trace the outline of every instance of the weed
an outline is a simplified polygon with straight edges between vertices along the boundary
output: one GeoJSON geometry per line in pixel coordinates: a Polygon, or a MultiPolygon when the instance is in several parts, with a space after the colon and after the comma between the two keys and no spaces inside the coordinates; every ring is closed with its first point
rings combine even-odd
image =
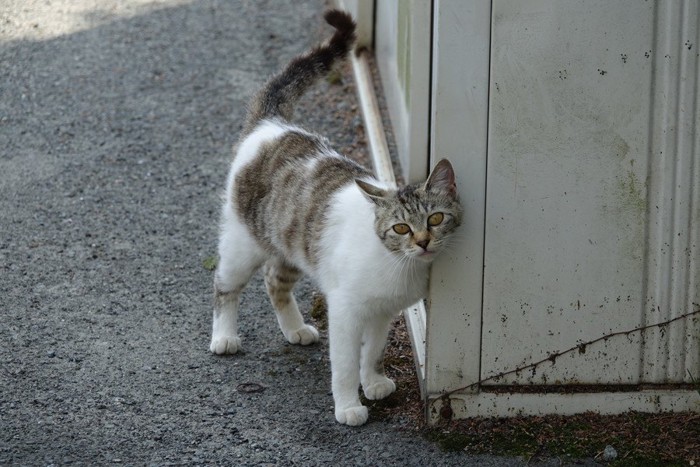
{"type": "Polygon", "coordinates": [[[217,256],[209,256],[202,261],[202,264],[203,268],[209,271],[213,271],[217,268],[218,260],[217,256]]]}

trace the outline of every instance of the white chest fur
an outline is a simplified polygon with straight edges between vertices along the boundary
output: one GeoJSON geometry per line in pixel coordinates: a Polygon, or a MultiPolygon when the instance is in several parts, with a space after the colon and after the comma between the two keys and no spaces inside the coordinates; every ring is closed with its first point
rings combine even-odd
{"type": "Polygon", "coordinates": [[[374,227],[374,214],[370,203],[355,185],[349,185],[335,195],[322,241],[324,250],[323,259],[313,275],[325,291],[342,289],[359,300],[365,301],[368,307],[384,312],[396,312],[413,303],[426,294],[429,265],[425,263],[410,259],[401,254],[390,252],[380,241],[374,227]]]}

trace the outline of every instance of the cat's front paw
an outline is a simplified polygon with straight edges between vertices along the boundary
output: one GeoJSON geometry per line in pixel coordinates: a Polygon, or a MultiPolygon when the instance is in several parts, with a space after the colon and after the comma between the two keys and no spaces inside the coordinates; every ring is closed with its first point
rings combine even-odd
{"type": "Polygon", "coordinates": [[[234,354],[238,352],[241,348],[241,341],[240,337],[236,336],[222,336],[218,337],[213,337],[211,341],[210,347],[210,351],[215,354],[221,355],[226,354],[234,354]]]}
{"type": "Polygon", "coordinates": [[[288,342],[292,344],[308,345],[319,342],[319,334],[316,328],[310,325],[305,324],[300,328],[296,330],[290,331],[285,331],[285,336],[288,342]]]}
{"type": "Polygon", "coordinates": [[[373,382],[366,387],[362,387],[366,398],[370,400],[377,400],[382,399],[390,395],[396,390],[396,386],[394,381],[384,376],[373,382]]]}
{"type": "Polygon", "coordinates": [[[368,418],[368,409],[364,406],[361,405],[347,408],[336,408],[335,413],[336,420],[340,423],[352,426],[359,426],[365,424],[368,418]]]}

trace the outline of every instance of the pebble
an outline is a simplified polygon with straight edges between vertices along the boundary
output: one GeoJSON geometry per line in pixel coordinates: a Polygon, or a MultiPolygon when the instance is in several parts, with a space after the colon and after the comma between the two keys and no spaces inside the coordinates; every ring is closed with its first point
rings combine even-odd
{"type": "Polygon", "coordinates": [[[618,454],[615,448],[609,445],[607,445],[604,449],[603,453],[602,458],[604,461],[609,462],[615,460],[618,456],[618,454]]]}

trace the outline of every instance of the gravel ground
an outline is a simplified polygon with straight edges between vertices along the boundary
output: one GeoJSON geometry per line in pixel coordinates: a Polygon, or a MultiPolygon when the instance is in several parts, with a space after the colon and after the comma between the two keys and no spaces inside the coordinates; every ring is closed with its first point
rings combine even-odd
{"type": "MultiPolygon", "coordinates": [[[[514,465],[519,460],[446,453],[411,431],[402,429],[402,417],[374,418],[360,429],[338,425],[333,417],[326,335],[319,346],[301,348],[285,344],[258,276],[243,296],[241,324],[245,353],[219,358],[208,352],[211,317],[212,274],[203,265],[215,252],[220,193],[247,99],[266,77],[320,37],[321,1],[129,0],[4,0],[0,13],[0,315],[0,465],[116,464],[339,465],[514,465]]],[[[321,82],[300,107],[299,121],[329,136],[339,149],[361,160],[365,154],[363,133],[347,68],[340,83],[321,82]]],[[[306,281],[297,288],[301,307],[310,308],[313,287],[306,281]]]]}

